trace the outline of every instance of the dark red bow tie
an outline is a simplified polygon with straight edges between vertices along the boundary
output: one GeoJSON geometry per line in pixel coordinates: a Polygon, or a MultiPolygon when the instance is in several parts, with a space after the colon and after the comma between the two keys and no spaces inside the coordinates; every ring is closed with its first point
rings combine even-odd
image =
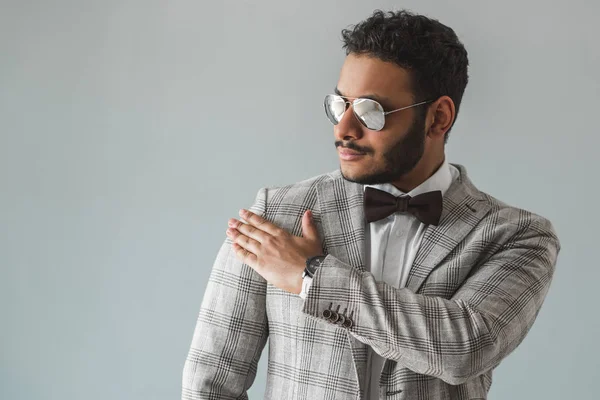
{"type": "Polygon", "coordinates": [[[442,208],[442,195],[441,191],[433,191],[420,194],[413,197],[406,195],[397,197],[387,192],[370,187],[366,187],[364,193],[364,211],[367,222],[373,222],[384,218],[396,212],[409,212],[422,222],[426,224],[438,225],[441,216],[442,208]]]}

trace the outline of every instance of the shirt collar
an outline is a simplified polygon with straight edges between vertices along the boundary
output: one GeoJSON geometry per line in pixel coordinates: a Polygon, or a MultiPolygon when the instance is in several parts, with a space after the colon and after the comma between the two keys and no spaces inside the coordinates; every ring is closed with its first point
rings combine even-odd
{"type": "Polygon", "coordinates": [[[431,191],[440,190],[443,196],[452,183],[453,178],[449,164],[445,158],[441,166],[429,178],[407,193],[400,190],[390,183],[363,185],[363,190],[367,187],[372,187],[389,193],[395,196],[398,196],[407,194],[412,197],[413,197],[419,194],[431,191]]]}

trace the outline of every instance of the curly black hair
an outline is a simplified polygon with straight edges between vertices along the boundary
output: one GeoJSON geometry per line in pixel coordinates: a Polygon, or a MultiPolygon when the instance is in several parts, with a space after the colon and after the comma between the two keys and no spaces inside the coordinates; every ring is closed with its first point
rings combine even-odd
{"type": "MultiPolygon", "coordinates": [[[[453,100],[457,117],[464,91],[468,82],[468,64],[467,51],[452,29],[436,20],[404,10],[384,12],[376,9],[371,17],[347,29],[342,30],[343,47],[347,55],[351,53],[372,56],[387,62],[393,62],[410,73],[412,95],[415,102],[436,100],[445,94],[453,100]]],[[[426,107],[417,107],[421,110],[416,114],[424,119],[426,115],[426,107]]],[[[456,118],[451,127],[446,133],[444,138],[445,144],[456,118]]]]}

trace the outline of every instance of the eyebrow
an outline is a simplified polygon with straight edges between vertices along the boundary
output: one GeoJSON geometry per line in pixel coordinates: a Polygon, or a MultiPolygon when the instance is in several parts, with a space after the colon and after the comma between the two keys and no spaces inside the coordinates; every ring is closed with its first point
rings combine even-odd
{"type": "MultiPolygon", "coordinates": [[[[352,98],[364,98],[374,100],[380,103],[384,108],[385,109],[389,109],[394,108],[390,106],[392,102],[390,99],[373,94],[368,94],[364,95],[355,97],[349,97],[352,98]]],[[[336,86],[334,90],[335,94],[336,94],[343,97],[348,97],[341,93],[337,86],[336,86]]]]}

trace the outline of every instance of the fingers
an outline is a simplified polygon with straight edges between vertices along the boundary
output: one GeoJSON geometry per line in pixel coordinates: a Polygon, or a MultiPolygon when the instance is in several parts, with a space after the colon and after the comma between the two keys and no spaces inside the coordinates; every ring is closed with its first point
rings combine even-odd
{"type": "Polygon", "coordinates": [[[232,246],[233,250],[235,251],[236,255],[243,263],[248,265],[254,269],[258,268],[257,267],[257,256],[251,252],[245,249],[236,243],[235,242],[232,246]]]}
{"type": "Polygon", "coordinates": [[[273,236],[281,235],[282,229],[276,225],[268,221],[262,217],[255,214],[245,209],[241,209],[239,213],[240,216],[251,225],[273,236]]]}
{"type": "Polygon", "coordinates": [[[253,268],[257,268],[258,256],[260,249],[261,243],[265,242],[269,236],[280,234],[282,230],[278,227],[265,219],[247,210],[242,209],[239,214],[247,223],[242,222],[232,218],[228,222],[229,227],[226,232],[228,237],[234,242],[232,247],[239,259],[253,268]]]}
{"type": "Polygon", "coordinates": [[[302,227],[303,237],[310,239],[317,240],[319,239],[319,233],[317,228],[314,222],[313,217],[312,211],[309,210],[304,213],[302,221],[302,227]]]}
{"type": "Polygon", "coordinates": [[[267,232],[263,231],[256,227],[248,223],[244,223],[238,220],[231,218],[228,222],[229,228],[236,230],[240,233],[253,239],[260,243],[264,243],[269,235],[267,232]]]}
{"type": "Polygon", "coordinates": [[[235,243],[243,249],[249,251],[254,254],[258,254],[260,250],[260,243],[254,239],[244,234],[233,228],[229,228],[226,232],[227,236],[235,243]]]}

